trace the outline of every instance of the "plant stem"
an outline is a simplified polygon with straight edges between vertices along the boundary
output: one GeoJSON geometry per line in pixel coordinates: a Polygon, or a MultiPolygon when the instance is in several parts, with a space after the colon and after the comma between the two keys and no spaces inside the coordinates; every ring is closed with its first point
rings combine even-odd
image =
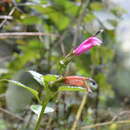
{"type": "Polygon", "coordinates": [[[47,99],[42,101],[42,109],[38,118],[36,125],[35,130],[39,130],[40,126],[40,124],[41,120],[44,115],[44,112],[47,105],[50,99],[51,98],[47,98],[47,99]]]}
{"type": "Polygon", "coordinates": [[[85,95],[83,96],[82,101],[78,110],[77,115],[76,113],[76,118],[72,126],[71,130],[76,130],[77,125],[80,118],[81,114],[86,102],[87,98],[87,94],[83,94],[85,95]]]}
{"type": "Polygon", "coordinates": [[[97,123],[95,124],[82,127],[81,128],[82,130],[85,129],[83,130],[94,128],[98,128],[96,127],[100,128],[100,127],[109,125],[114,124],[118,124],[116,125],[123,124],[128,124],[126,123],[130,124],[130,120],[121,120],[119,121],[114,121],[116,122],[110,121],[109,121],[101,123],[97,123]]]}

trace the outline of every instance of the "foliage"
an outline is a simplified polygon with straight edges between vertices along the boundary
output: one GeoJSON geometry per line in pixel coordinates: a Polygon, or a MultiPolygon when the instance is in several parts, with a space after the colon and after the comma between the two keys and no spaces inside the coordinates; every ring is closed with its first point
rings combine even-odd
{"type": "MultiPolygon", "coordinates": [[[[10,58],[2,62],[0,61],[1,70],[7,70],[5,71],[0,71],[0,79],[9,79],[7,81],[24,88],[31,92],[36,97],[32,100],[32,104],[38,105],[38,110],[40,106],[40,113],[42,104],[46,112],[46,104],[51,105],[54,109],[53,116],[44,115],[42,128],[48,128],[47,124],[51,123],[50,129],[56,128],[63,129],[69,129],[72,127],[72,123],[75,119],[76,112],[81,101],[84,90],[81,86],[77,87],[61,85],[60,88],[57,84],[54,87],[59,89],[51,89],[50,84],[56,81],[60,77],[59,73],[65,75],[80,75],[94,78],[99,86],[97,91],[92,95],[88,95],[87,102],[81,116],[79,128],[85,125],[95,124],[95,122],[99,122],[111,120],[114,115],[111,116],[111,112],[108,111],[108,116],[104,117],[98,111],[110,107],[108,104],[113,102],[116,93],[108,82],[108,75],[110,71],[112,62],[116,55],[115,47],[117,46],[115,36],[115,30],[124,10],[120,7],[116,6],[112,6],[112,8],[107,7],[107,3],[103,2],[100,0],[92,0],[94,1],[86,0],[83,1],[79,0],[58,0],[25,0],[24,2],[21,0],[9,0],[0,2],[0,15],[8,15],[11,10],[15,7],[15,10],[12,15],[13,19],[6,22],[1,28],[1,32],[41,32],[45,34],[42,36],[35,36],[31,37],[23,36],[7,38],[3,38],[0,43],[0,44],[5,43],[9,48],[10,54],[4,54],[4,50],[0,49],[0,59],[1,57],[1,51],[4,56],[10,58]],[[100,29],[104,29],[104,32],[98,36],[104,41],[102,47],[96,47],[81,56],[71,59],[73,61],[66,66],[65,64],[63,71],[57,69],[57,64],[61,59],[86,38],[95,34],[100,29]],[[29,70],[36,70],[34,71],[28,71],[32,76],[41,86],[38,90],[21,82],[22,78],[17,82],[12,79],[13,75],[22,70],[22,71],[29,70]],[[67,91],[69,91],[75,92],[73,93],[67,91]],[[44,105],[43,101],[46,101],[44,105]]],[[[0,82],[0,93],[5,93],[8,86],[8,84],[4,82],[0,82]]],[[[30,128],[34,125],[33,118],[31,118],[29,126],[23,123],[19,124],[21,128],[25,127],[30,128]]],[[[110,127],[106,125],[106,129],[113,129],[118,127],[113,124],[110,127]]],[[[15,119],[12,128],[16,128],[15,119]]],[[[0,106],[6,106],[3,102],[0,106]]],[[[31,108],[37,115],[37,112],[31,107],[31,108]]],[[[5,124],[2,119],[3,128],[6,123],[5,124]]],[[[4,20],[0,20],[1,23],[4,20]]],[[[25,111],[27,111],[24,107],[25,111]]]]}

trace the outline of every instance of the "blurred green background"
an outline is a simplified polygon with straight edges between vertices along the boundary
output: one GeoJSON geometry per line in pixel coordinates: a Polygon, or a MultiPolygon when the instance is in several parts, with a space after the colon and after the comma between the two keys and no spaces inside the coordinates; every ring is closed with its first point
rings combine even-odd
{"type": "MultiPolygon", "coordinates": [[[[93,128],[88,128],[88,126],[109,121],[119,121],[130,120],[130,73],[130,8],[130,0],[48,0],[1,0],[0,3],[0,79],[11,79],[19,81],[26,84],[31,87],[36,89],[40,89],[40,85],[37,84],[27,72],[29,70],[34,70],[42,74],[58,74],[56,67],[58,60],[64,56],[73,48],[80,44],[82,41],[96,33],[99,29],[104,29],[104,32],[98,36],[103,42],[102,46],[94,48],[82,55],[74,59],[67,67],[64,75],[79,75],[94,78],[98,84],[98,90],[92,95],[88,95],[84,108],[80,116],[78,123],[77,129],[96,130],[130,130],[130,126],[129,123],[111,123],[108,125],[100,126],[93,128]],[[45,35],[38,35],[28,36],[26,32],[33,32],[31,33],[40,32],[45,35]],[[4,34],[8,32],[8,36],[4,34]]],[[[33,130],[34,126],[34,114],[29,109],[29,105],[36,102],[30,94],[25,90],[6,83],[0,82],[0,130],[7,130],[22,129],[33,130]],[[25,121],[22,121],[17,117],[21,117],[25,121]]],[[[71,129],[84,94],[80,92],[60,92],[57,99],[52,100],[49,105],[55,108],[55,112],[45,115],[43,122],[41,127],[46,130],[67,130],[71,129]]]]}

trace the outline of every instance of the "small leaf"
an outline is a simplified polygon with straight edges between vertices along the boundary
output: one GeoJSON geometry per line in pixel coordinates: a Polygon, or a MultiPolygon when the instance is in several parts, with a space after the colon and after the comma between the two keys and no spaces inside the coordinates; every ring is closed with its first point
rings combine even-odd
{"type": "MultiPolygon", "coordinates": [[[[42,105],[31,105],[30,109],[36,114],[39,116],[42,108],[42,105]]],[[[47,113],[54,112],[54,109],[50,107],[46,107],[44,113],[47,113]]]]}
{"type": "Polygon", "coordinates": [[[73,91],[86,92],[86,89],[79,86],[80,87],[72,86],[60,86],[58,90],[61,91],[73,91]]]}
{"type": "Polygon", "coordinates": [[[39,95],[38,97],[38,92],[35,90],[17,81],[11,80],[4,79],[0,80],[1,81],[6,81],[16,85],[17,86],[24,88],[33,94],[40,103],[39,95]]]}
{"type": "Polygon", "coordinates": [[[41,20],[39,17],[35,16],[30,16],[23,14],[25,15],[21,15],[21,17],[20,22],[26,25],[39,24],[40,24],[41,20]]]}
{"type": "Polygon", "coordinates": [[[51,82],[57,80],[57,78],[60,76],[57,75],[53,75],[49,74],[44,76],[43,77],[46,82],[51,82]]]}
{"type": "Polygon", "coordinates": [[[84,17],[84,21],[90,23],[88,22],[92,22],[96,17],[94,14],[90,13],[89,13],[84,17]]]}
{"type": "Polygon", "coordinates": [[[4,120],[0,119],[0,129],[2,130],[6,130],[7,128],[7,124],[4,120]]]}
{"type": "Polygon", "coordinates": [[[44,86],[44,78],[41,78],[44,76],[34,71],[29,71],[29,72],[38,83],[44,86]]]}
{"type": "Polygon", "coordinates": [[[97,10],[98,11],[103,9],[104,7],[104,5],[100,2],[92,2],[90,6],[92,10],[97,10]]]}

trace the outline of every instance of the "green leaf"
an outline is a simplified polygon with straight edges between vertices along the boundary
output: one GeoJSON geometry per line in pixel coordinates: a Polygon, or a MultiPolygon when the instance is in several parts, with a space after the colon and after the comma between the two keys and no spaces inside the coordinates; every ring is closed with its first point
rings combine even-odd
{"type": "Polygon", "coordinates": [[[27,25],[38,24],[42,23],[41,22],[41,18],[40,18],[36,16],[30,16],[23,14],[25,15],[21,15],[21,17],[20,22],[27,25]]]}
{"type": "MultiPolygon", "coordinates": [[[[42,108],[42,105],[31,105],[30,109],[37,115],[39,116],[42,108]]],[[[50,107],[47,106],[45,109],[44,113],[47,113],[54,112],[54,109],[50,107]]]]}
{"type": "Polygon", "coordinates": [[[50,18],[55,24],[58,28],[59,30],[63,30],[69,25],[70,21],[70,19],[66,16],[59,12],[55,11],[55,13],[53,13],[49,14],[50,18]]]}
{"type": "Polygon", "coordinates": [[[92,2],[90,6],[92,10],[94,10],[98,11],[103,9],[104,7],[104,5],[100,2],[92,2]]]}
{"type": "Polygon", "coordinates": [[[88,14],[84,17],[84,21],[87,22],[91,22],[96,18],[94,14],[90,13],[88,14]]]}
{"type": "Polygon", "coordinates": [[[2,130],[6,130],[7,128],[7,124],[4,120],[0,119],[0,129],[2,130]]]}
{"type": "MultiPolygon", "coordinates": [[[[77,14],[77,12],[80,7],[81,6],[76,5],[74,2],[68,1],[64,1],[67,3],[64,5],[66,13],[70,14],[68,15],[72,17],[72,16],[76,16],[77,14]]],[[[61,1],[60,3],[62,3],[61,1]]]]}
{"type": "Polygon", "coordinates": [[[46,82],[51,82],[57,80],[58,77],[59,79],[59,76],[57,75],[53,75],[49,74],[44,76],[43,77],[46,82]]]}
{"type": "Polygon", "coordinates": [[[59,76],[57,75],[53,75],[49,74],[42,77],[44,79],[45,83],[44,87],[45,85],[45,89],[43,90],[47,91],[45,92],[49,94],[46,96],[50,96],[52,93],[49,88],[48,85],[49,87],[49,83],[53,83],[51,82],[56,81],[59,76]]]}
{"type": "Polygon", "coordinates": [[[45,14],[48,18],[49,19],[52,21],[53,21],[53,22],[59,30],[63,30],[69,25],[70,21],[69,17],[65,15],[61,12],[56,10],[56,9],[51,6],[43,7],[44,6],[34,5],[30,7],[33,8],[37,10],[37,11],[43,13],[41,14],[45,14]]]}
{"type": "MultiPolygon", "coordinates": [[[[13,60],[8,64],[8,68],[16,71],[21,69],[25,66],[23,65],[30,63],[28,62],[33,62],[33,63],[37,61],[35,60],[40,58],[40,44],[42,43],[37,40],[33,40],[35,39],[27,41],[25,42],[26,41],[22,41],[22,44],[19,46],[17,47],[21,50],[22,54],[23,55],[17,54],[19,53],[14,53],[13,57],[14,56],[15,57],[14,60],[13,60]]],[[[18,42],[19,45],[20,40],[16,41],[18,42]]]]}
{"type": "Polygon", "coordinates": [[[44,78],[41,78],[44,76],[42,75],[41,74],[31,70],[29,72],[33,77],[39,84],[44,85],[45,83],[44,82],[44,78]]]}
{"type": "Polygon", "coordinates": [[[40,103],[39,95],[38,97],[38,92],[35,90],[17,81],[11,80],[3,79],[1,80],[0,81],[4,81],[9,82],[16,85],[16,86],[24,88],[33,94],[40,103]]]}
{"type": "Polygon", "coordinates": [[[58,90],[61,91],[73,91],[86,92],[86,89],[79,86],[80,87],[72,86],[60,86],[58,90]]]}

